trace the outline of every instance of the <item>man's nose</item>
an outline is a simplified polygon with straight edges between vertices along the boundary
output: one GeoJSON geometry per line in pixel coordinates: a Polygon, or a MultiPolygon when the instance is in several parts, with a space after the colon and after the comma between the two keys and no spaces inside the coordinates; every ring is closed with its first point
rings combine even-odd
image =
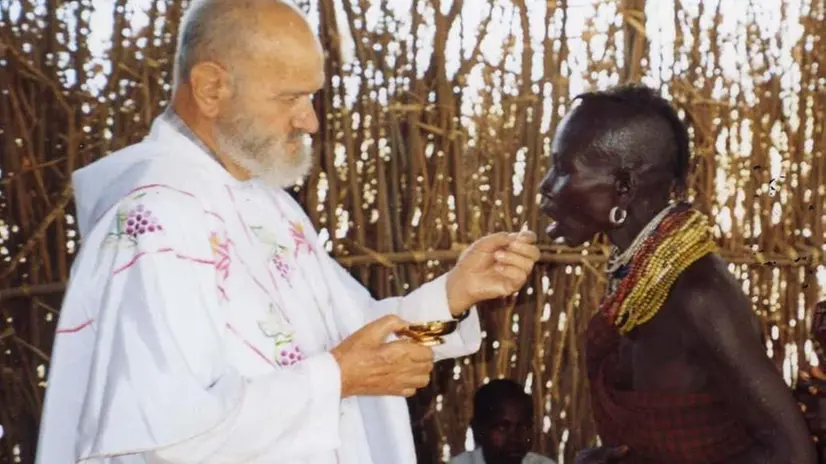
{"type": "Polygon", "coordinates": [[[527,430],[523,427],[515,427],[509,431],[508,440],[511,445],[521,445],[529,441],[529,435],[527,430]]]}
{"type": "Polygon", "coordinates": [[[312,97],[308,97],[305,101],[293,120],[293,129],[304,131],[310,134],[315,134],[319,129],[319,121],[313,105],[312,97]]]}

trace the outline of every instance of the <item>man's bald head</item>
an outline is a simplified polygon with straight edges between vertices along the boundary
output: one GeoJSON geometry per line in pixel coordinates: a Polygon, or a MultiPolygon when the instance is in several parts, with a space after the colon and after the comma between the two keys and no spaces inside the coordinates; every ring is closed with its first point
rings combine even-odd
{"type": "Polygon", "coordinates": [[[181,26],[175,70],[176,81],[172,104],[174,110],[217,156],[230,173],[238,179],[259,178],[271,186],[283,189],[307,174],[312,165],[312,153],[309,135],[318,131],[319,125],[312,97],[325,84],[324,55],[321,45],[304,15],[292,5],[279,0],[195,0],[188,10],[181,26]]]}
{"type": "Polygon", "coordinates": [[[194,0],[189,6],[180,26],[174,74],[176,87],[188,81],[193,67],[201,62],[209,61],[218,63],[231,70],[245,60],[255,60],[256,54],[267,53],[275,59],[280,51],[289,52],[293,45],[317,40],[305,16],[294,6],[282,0],[194,0]]]}

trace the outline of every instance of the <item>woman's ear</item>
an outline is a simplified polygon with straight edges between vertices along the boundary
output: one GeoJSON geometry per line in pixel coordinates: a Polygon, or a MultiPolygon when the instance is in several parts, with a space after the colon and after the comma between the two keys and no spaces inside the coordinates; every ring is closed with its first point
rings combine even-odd
{"type": "Polygon", "coordinates": [[[619,169],[615,175],[615,194],[618,200],[618,205],[624,209],[630,204],[636,192],[636,187],[637,183],[634,175],[626,169],[619,169]]]}

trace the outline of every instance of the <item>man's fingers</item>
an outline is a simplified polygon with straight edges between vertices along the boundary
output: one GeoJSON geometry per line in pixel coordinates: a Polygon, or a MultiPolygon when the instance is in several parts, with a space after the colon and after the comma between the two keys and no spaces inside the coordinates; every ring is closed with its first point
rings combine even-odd
{"type": "Polygon", "coordinates": [[[411,383],[414,388],[421,388],[427,386],[430,382],[431,378],[429,374],[427,375],[419,375],[411,378],[411,383]]]}
{"type": "Polygon", "coordinates": [[[407,339],[402,339],[386,344],[384,349],[388,351],[392,357],[396,358],[405,362],[423,362],[432,364],[434,359],[434,354],[431,348],[420,344],[413,340],[407,339]]]}
{"type": "Polygon", "coordinates": [[[432,364],[434,360],[434,354],[433,350],[429,347],[423,345],[417,344],[413,344],[410,349],[410,359],[414,361],[426,362],[432,364]]]}
{"type": "Polygon", "coordinates": [[[523,230],[516,235],[516,239],[517,239],[519,243],[533,244],[537,242],[537,237],[536,233],[530,230],[523,230]]]}
{"type": "MultiPolygon", "coordinates": [[[[531,247],[537,240],[536,233],[527,230],[517,233],[508,233],[502,232],[488,235],[479,239],[472,245],[476,250],[484,252],[492,253],[500,249],[505,249],[516,244],[531,247]]],[[[529,251],[527,256],[532,256],[535,251],[529,251]]],[[[538,256],[538,248],[535,252],[538,256]]],[[[529,248],[524,248],[524,250],[529,250],[529,248]]]]}
{"type": "MultiPolygon", "coordinates": [[[[513,285],[513,291],[518,290],[528,278],[528,271],[519,267],[515,266],[496,265],[494,269],[496,272],[510,280],[513,285]]],[[[510,286],[506,289],[510,291],[510,286]]]]}
{"type": "Polygon", "coordinates": [[[432,348],[416,343],[409,343],[403,347],[406,358],[410,361],[415,362],[421,362],[432,363],[434,359],[434,354],[432,348]]]}
{"type": "Polygon", "coordinates": [[[472,246],[479,251],[492,253],[499,249],[507,247],[515,238],[506,233],[502,232],[485,236],[477,240],[472,246]]]}
{"type": "Polygon", "coordinates": [[[540,250],[536,245],[532,243],[528,243],[518,240],[512,241],[507,249],[507,251],[521,255],[534,261],[537,261],[540,257],[540,250]]]}
{"type": "Polygon", "coordinates": [[[402,365],[398,366],[395,374],[403,386],[419,388],[429,383],[434,364],[430,361],[404,361],[402,365]]]}
{"type": "Polygon", "coordinates": [[[408,326],[409,323],[394,315],[387,315],[366,325],[362,330],[370,334],[370,338],[379,343],[383,342],[389,335],[398,331],[408,326]]]}
{"type": "Polygon", "coordinates": [[[414,375],[407,376],[399,381],[399,387],[402,391],[409,390],[417,390],[426,386],[430,383],[431,375],[420,374],[414,375]]]}
{"type": "Polygon", "coordinates": [[[523,255],[511,252],[507,252],[503,250],[495,252],[494,256],[498,263],[507,266],[513,266],[528,272],[532,271],[535,264],[535,260],[523,255]]]}

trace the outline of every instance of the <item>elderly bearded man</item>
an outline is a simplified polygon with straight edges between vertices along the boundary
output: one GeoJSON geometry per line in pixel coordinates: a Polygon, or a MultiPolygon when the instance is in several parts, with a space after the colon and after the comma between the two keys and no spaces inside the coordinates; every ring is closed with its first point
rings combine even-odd
{"type": "Polygon", "coordinates": [[[283,189],[307,172],[311,159],[304,140],[319,128],[310,97],[325,83],[323,53],[305,18],[289,4],[271,0],[207,0],[193,4],[182,23],[172,108],[155,121],[147,139],[101,160],[74,175],[83,248],[77,259],[59,322],[39,444],[38,463],[55,464],[75,462],[306,463],[398,464],[416,462],[405,397],[426,384],[435,359],[472,354],[480,344],[479,319],[470,307],[479,301],[510,295],[523,285],[538,256],[533,233],[491,235],[473,243],[450,272],[404,297],[376,301],[320,247],[308,217],[283,189]],[[410,322],[453,318],[463,319],[455,333],[436,349],[387,338],[410,322]]]}

